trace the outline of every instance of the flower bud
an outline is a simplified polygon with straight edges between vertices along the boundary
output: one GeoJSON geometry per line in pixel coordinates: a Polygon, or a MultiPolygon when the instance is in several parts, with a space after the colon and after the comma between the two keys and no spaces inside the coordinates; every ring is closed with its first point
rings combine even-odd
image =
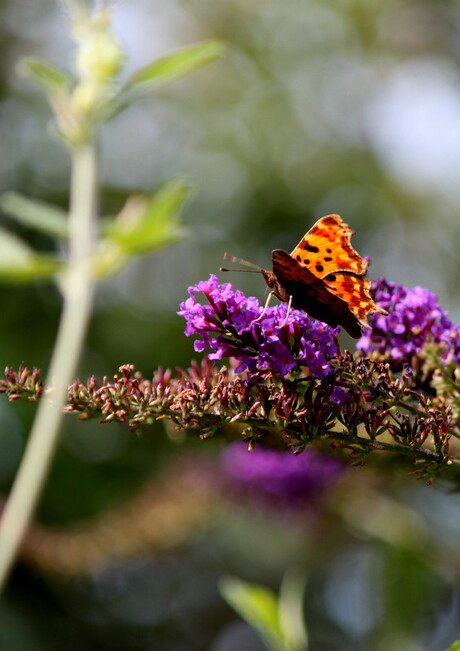
{"type": "Polygon", "coordinates": [[[85,80],[76,86],[72,96],[72,107],[75,114],[82,116],[89,115],[94,107],[96,106],[100,99],[103,91],[99,83],[93,80],[85,80]]]}
{"type": "Polygon", "coordinates": [[[83,40],[76,56],[76,67],[80,76],[84,80],[92,80],[100,82],[105,82],[117,74],[120,70],[123,64],[124,57],[122,48],[117,40],[111,33],[104,29],[98,28],[92,28],[83,40]]]}

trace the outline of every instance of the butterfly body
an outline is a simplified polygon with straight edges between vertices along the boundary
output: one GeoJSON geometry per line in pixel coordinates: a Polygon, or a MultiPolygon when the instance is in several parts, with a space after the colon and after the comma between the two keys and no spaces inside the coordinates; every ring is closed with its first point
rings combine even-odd
{"type": "Polygon", "coordinates": [[[359,324],[351,313],[346,302],[331,292],[331,286],[301,266],[285,251],[278,249],[272,252],[274,272],[263,272],[265,280],[275,296],[283,302],[290,302],[293,308],[305,311],[313,318],[324,322],[333,327],[341,326],[353,337],[358,339],[361,335],[361,329],[359,324]]]}

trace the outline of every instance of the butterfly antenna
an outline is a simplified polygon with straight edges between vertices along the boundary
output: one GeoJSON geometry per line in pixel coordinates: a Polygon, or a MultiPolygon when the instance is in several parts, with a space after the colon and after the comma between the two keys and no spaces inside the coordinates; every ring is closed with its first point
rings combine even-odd
{"type": "MultiPolygon", "coordinates": [[[[241,258],[232,255],[228,253],[225,253],[223,257],[226,260],[245,266],[251,267],[259,272],[263,269],[260,266],[241,258]]],[[[234,271],[243,271],[241,270],[231,270],[234,271]]],[[[226,269],[221,269],[224,270],[226,269]]]]}
{"type": "Polygon", "coordinates": [[[226,272],[238,272],[255,273],[259,273],[261,272],[257,269],[233,269],[221,267],[220,266],[219,271],[226,272]]]}

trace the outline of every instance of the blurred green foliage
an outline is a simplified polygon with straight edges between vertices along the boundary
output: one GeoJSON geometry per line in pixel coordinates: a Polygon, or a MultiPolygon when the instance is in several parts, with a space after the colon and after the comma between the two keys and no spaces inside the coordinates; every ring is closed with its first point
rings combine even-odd
{"type": "Polygon", "coordinates": [[[446,651],[459,651],[460,647],[460,641],[456,641],[458,642],[454,642],[446,651]]]}
{"type": "MultiPolygon", "coordinates": [[[[187,365],[195,353],[175,312],[189,285],[217,270],[225,250],[267,266],[272,247],[290,249],[318,216],[338,211],[356,230],[355,248],[373,258],[371,273],[408,285],[421,284],[438,293],[454,318],[458,318],[460,154],[459,4],[453,0],[316,0],[311,2],[178,0],[157,4],[142,0],[135,3],[120,2],[114,6],[115,29],[129,56],[127,76],[152,59],[196,41],[218,38],[228,44],[225,58],[145,100],[104,127],[102,138],[102,215],[119,213],[131,192],[151,193],[171,178],[186,178],[194,188],[185,217],[191,237],[151,256],[143,256],[101,286],[79,375],[112,373],[121,363],[132,362],[147,376],[158,366],[187,365]]],[[[279,512],[248,514],[243,505],[224,508],[206,529],[194,532],[184,547],[162,558],[146,555],[69,580],[39,574],[24,564],[18,568],[0,610],[0,641],[2,648],[18,651],[69,648],[181,651],[263,650],[262,641],[218,598],[217,580],[228,573],[277,591],[287,567],[301,566],[309,575],[304,606],[311,650],[441,651],[459,637],[459,498],[444,486],[422,487],[390,467],[388,473],[354,471],[321,519],[289,519],[279,512]]],[[[3,51],[0,90],[0,188],[67,209],[69,161],[60,144],[50,138],[49,111],[42,98],[16,74],[16,62],[24,55],[50,60],[66,70],[68,54],[64,16],[53,0],[5,0],[0,6],[0,29],[3,51]]],[[[69,418],[40,509],[40,520],[55,527],[95,516],[135,494],[178,450],[158,424],[141,441],[120,427],[81,423],[69,418]]],[[[37,282],[29,286],[1,284],[0,365],[47,367],[60,310],[60,296],[51,284],[37,282]]],[[[0,402],[1,486],[8,491],[36,407],[0,402]]],[[[1,255],[27,256],[33,250],[59,257],[55,222],[38,232],[31,220],[14,221],[6,204],[1,225],[28,244],[21,254],[13,242],[1,255]]],[[[182,446],[200,469],[201,457],[216,453],[212,442],[182,446]]],[[[248,274],[234,282],[261,297],[262,282],[248,274]]]]}
{"type": "Polygon", "coordinates": [[[262,586],[247,583],[233,577],[225,577],[220,583],[220,592],[225,599],[241,616],[245,620],[257,630],[270,651],[308,651],[308,637],[303,619],[302,594],[305,587],[305,581],[300,572],[300,576],[293,576],[298,573],[294,569],[284,578],[279,597],[270,590],[262,586]]]}

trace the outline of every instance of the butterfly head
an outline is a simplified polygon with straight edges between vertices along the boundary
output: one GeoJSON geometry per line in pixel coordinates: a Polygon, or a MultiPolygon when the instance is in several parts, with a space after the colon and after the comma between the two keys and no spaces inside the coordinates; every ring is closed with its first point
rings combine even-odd
{"type": "Polygon", "coordinates": [[[279,281],[274,272],[266,269],[261,269],[260,271],[267,285],[270,289],[274,296],[275,296],[282,302],[288,303],[290,300],[290,295],[279,281]]]}
{"type": "Polygon", "coordinates": [[[285,302],[289,301],[290,296],[279,281],[274,272],[263,268],[253,263],[225,252],[224,259],[240,264],[251,267],[251,269],[230,269],[221,267],[220,271],[246,272],[261,273],[267,285],[270,289],[273,295],[275,295],[280,301],[285,302]]]}

